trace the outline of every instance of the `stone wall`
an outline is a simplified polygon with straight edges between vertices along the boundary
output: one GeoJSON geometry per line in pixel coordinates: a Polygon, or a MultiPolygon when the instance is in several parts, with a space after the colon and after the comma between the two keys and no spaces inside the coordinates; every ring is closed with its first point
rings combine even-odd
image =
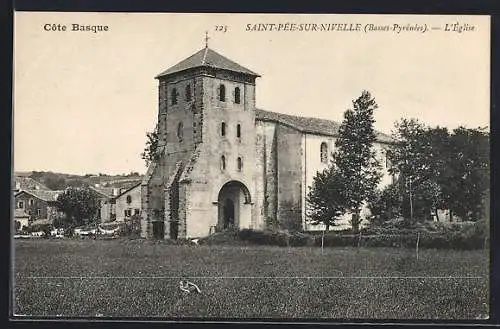
{"type": "Polygon", "coordinates": [[[277,143],[277,132],[276,128],[277,124],[273,122],[256,121],[255,125],[256,129],[256,167],[257,171],[256,180],[256,199],[259,205],[257,212],[262,215],[256,226],[261,229],[278,225],[278,177],[277,156],[278,152],[277,143]]]}
{"type": "Polygon", "coordinates": [[[20,208],[24,210],[26,214],[30,215],[30,221],[41,219],[48,219],[48,206],[49,206],[48,202],[37,198],[25,192],[20,192],[15,198],[15,204],[17,209],[19,209],[19,201],[23,203],[23,208],[20,208]]]}
{"type": "Polygon", "coordinates": [[[116,220],[122,222],[129,218],[133,215],[136,214],[140,215],[141,203],[141,186],[139,185],[116,198],[115,202],[115,206],[116,220]],[[125,213],[126,210],[131,212],[130,216],[126,216],[125,213]],[[128,200],[128,196],[130,199],[128,200]]]}
{"type": "Polygon", "coordinates": [[[278,191],[277,216],[281,228],[292,229],[301,229],[302,221],[302,188],[301,184],[302,172],[302,158],[303,154],[302,145],[302,133],[294,129],[278,123],[276,130],[277,166],[277,183],[278,191]]]}
{"type": "Polygon", "coordinates": [[[217,198],[220,188],[229,180],[240,180],[254,195],[255,149],[254,113],[255,103],[255,88],[253,79],[231,72],[203,69],[197,69],[161,78],[159,86],[159,104],[158,125],[162,149],[162,155],[159,161],[151,166],[143,182],[143,237],[151,236],[151,215],[155,209],[162,209],[164,214],[166,238],[169,236],[169,222],[174,207],[178,207],[174,213],[178,215],[179,227],[179,238],[207,235],[210,226],[217,222],[217,198]],[[226,95],[225,101],[219,100],[218,94],[221,83],[225,85],[226,95]],[[193,93],[190,100],[185,98],[185,89],[189,85],[193,93]],[[235,87],[240,88],[240,103],[235,102],[235,87]],[[226,157],[226,169],[221,169],[221,155],[226,157]],[[221,125],[223,121],[226,126],[226,135],[221,137],[221,125]],[[178,205],[172,204],[170,196],[175,194],[178,205]],[[177,102],[172,102],[173,90],[177,91],[177,102]],[[242,160],[242,169],[237,168],[238,158],[242,160]],[[235,136],[239,124],[241,136],[235,136]]]}

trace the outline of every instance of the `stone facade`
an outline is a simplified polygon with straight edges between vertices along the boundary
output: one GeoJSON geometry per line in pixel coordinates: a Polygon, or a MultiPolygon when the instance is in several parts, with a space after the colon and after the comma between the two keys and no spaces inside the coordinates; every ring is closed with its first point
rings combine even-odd
{"type": "Polygon", "coordinates": [[[122,222],[130,218],[134,215],[140,215],[141,201],[141,186],[142,185],[138,184],[124,191],[120,194],[112,199],[112,209],[114,214],[116,215],[115,220],[122,222]]]}
{"type": "MultiPolygon", "coordinates": [[[[147,238],[191,238],[205,236],[215,231],[232,227],[261,229],[271,226],[295,229],[308,229],[305,208],[305,196],[316,172],[327,166],[327,162],[320,162],[321,143],[328,143],[329,153],[333,150],[338,124],[332,121],[298,117],[260,110],[255,107],[255,82],[259,75],[236,64],[206,47],[158,76],[159,109],[157,126],[159,134],[159,160],[151,164],[140,188],[142,196],[141,205],[142,210],[141,235],[147,238]]],[[[380,146],[389,141],[388,136],[379,133],[380,146]]]]}
{"type": "Polygon", "coordinates": [[[51,221],[61,214],[57,209],[55,203],[57,196],[60,192],[56,191],[28,190],[23,190],[15,194],[15,209],[24,211],[29,217],[29,222],[30,224],[36,220],[47,219],[51,221]]]}

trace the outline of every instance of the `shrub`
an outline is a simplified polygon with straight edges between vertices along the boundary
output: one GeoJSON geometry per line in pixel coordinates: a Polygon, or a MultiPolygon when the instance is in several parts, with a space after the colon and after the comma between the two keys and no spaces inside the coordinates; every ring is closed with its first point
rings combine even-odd
{"type": "MultiPolygon", "coordinates": [[[[339,234],[335,232],[329,232],[324,234],[323,247],[334,247],[357,246],[357,239],[358,235],[345,235],[339,234]]],[[[317,235],[315,237],[314,246],[321,246],[322,240],[322,235],[317,235]]]]}
{"type": "Polygon", "coordinates": [[[263,230],[243,229],[237,232],[237,236],[240,240],[249,242],[249,243],[261,245],[289,246],[302,246],[313,245],[313,238],[307,234],[300,232],[279,231],[271,230],[263,230]]]}
{"type": "MultiPolygon", "coordinates": [[[[440,231],[431,231],[424,227],[412,229],[399,229],[391,228],[385,229],[381,228],[365,230],[363,235],[342,234],[338,232],[326,232],[324,239],[324,247],[344,247],[349,246],[372,247],[398,247],[415,248],[418,239],[420,248],[447,249],[483,249],[488,241],[488,237],[484,228],[481,224],[476,224],[453,225],[448,229],[444,229],[440,231]]],[[[321,235],[315,235],[315,246],[321,246],[321,235]]]]}

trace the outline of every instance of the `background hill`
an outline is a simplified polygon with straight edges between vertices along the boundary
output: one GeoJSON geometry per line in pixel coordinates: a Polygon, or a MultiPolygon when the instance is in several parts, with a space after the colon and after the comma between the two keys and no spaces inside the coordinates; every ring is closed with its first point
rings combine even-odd
{"type": "Polygon", "coordinates": [[[94,174],[78,175],[72,174],[58,173],[42,171],[33,171],[31,172],[15,172],[15,177],[28,177],[33,179],[53,190],[61,190],[70,187],[95,186],[97,184],[104,187],[109,187],[126,188],[129,186],[141,181],[143,176],[136,172],[132,172],[128,174],[112,175],[102,174],[104,173],[94,174]]]}

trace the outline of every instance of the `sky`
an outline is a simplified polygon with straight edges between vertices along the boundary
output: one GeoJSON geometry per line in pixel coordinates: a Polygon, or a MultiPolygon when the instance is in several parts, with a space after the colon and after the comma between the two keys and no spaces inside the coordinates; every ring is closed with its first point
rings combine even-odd
{"type": "Polygon", "coordinates": [[[256,103],[258,108],[284,113],[342,121],[343,113],[365,89],[371,92],[379,107],[375,112],[375,129],[389,134],[401,117],[416,118],[428,125],[455,128],[461,125],[472,128],[489,125],[490,105],[490,22],[488,16],[324,15],[110,13],[82,13],[16,12],[14,18],[14,54],[13,137],[14,171],[48,171],[78,174],[97,173],[115,174],[147,171],[141,156],[146,140],[146,132],[154,129],[158,110],[158,95],[156,75],[203,48],[208,30],[208,47],[262,76],[256,81],[256,103]],[[360,31],[247,31],[247,24],[278,24],[337,24],[360,25],[360,31]],[[71,31],[72,24],[108,26],[107,32],[71,31]],[[401,31],[389,30],[395,25],[416,27],[417,31],[401,31]],[[66,26],[66,31],[45,31],[52,24],[66,26]],[[454,22],[466,29],[460,33],[452,30],[454,22]],[[368,23],[382,28],[376,31],[364,30],[368,23]],[[216,31],[216,26],[226,26],[226,31],[216,31]]]}

